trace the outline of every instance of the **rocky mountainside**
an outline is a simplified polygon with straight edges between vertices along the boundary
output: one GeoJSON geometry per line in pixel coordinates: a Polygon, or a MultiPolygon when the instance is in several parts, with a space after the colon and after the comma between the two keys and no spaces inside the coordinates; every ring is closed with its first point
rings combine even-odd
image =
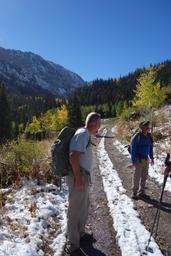
{"type": "Polygon", "coordinates": [[[59,65],[52,62],[44,59],[40,56],[31,52],[24,52],[16,50],[10,50],[0,47],[0,81],[6,82],[9,91],[17,93],[34,94],[33,90],[37,95],[39,90],[41,91],[50,92],[56,95],[65,96],[74,88],[78,87],[85,83],[83,79],[75,73],[72,72],[59,65]]]}

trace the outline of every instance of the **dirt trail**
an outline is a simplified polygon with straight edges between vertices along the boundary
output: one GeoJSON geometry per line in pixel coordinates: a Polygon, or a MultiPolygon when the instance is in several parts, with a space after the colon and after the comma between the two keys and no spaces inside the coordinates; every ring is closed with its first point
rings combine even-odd
{"type": "Polygon", "coordinates": [[[92,175],[91,177],[92,183],[90,190],[90,205],[89,218],[88,222],[89,224],[89,228],[93,233],[93,234],[97,241],[94,245],[95,250],[93,251],[91,255],[106,256],[121,256],[121,253],[116,240],[116,234],[113,228],[113,222],[111,217],[109,213],[109,209],[107,205],[107,200],[106,195],[103,188],[102,179],[100,175],[100,172],[98,168],[98,162],[97,158],[96,153],[96,151],[94,155],[95,165],[96,166],[93,170],[92,175]]]}
{"type": "MultiPolygon", "coordinates": [[[[147,188],[146,192],[150,197],[150,199],[142,201],[143,200],[134,201],[135,207],[139,213],[141,219],[146,228],[150,231],[152,226],[157,209],[159,200],[161,193],[161,188],[152,178],[148,178],[147,184],[147,188]]],[[[161,212],[159,225],[158,230],[158,234],[155,240],[159,246],[163,254],[167,256],[171,256],[171,194],[167,192],[164,192],[163,201],[161,212]]],[[[119,152],[117,148],[113,144],[113,140],[105,139],[105,148],[115,168],[118,172],[118,174],[122,181],[123,185],[126,190],[126,194],[131,198],[132,192],[131,186],[132,182],[133,170],[127,166],[131,165],[130,164],[130,160],[119,152]]],[[[108,132],[107,135],[111,137],[111,127],[107,127],[108,132]]]]}

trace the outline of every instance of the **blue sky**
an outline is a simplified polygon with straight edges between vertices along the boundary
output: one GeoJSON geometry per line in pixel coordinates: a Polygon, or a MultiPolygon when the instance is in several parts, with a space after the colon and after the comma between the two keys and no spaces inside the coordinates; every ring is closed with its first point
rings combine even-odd
{"type": "Polygon", "coordinates": [[[85,80],[89,81],[98,78],[103,78],[105,79],[125,75],[139,67],[148,66],[171,58],[171,0],[67,0],[0,0],[0,46],[5,48],[16,49],[26,51],[31,51],[40,55],[45,59],[50,60],[67,68],[77,73],[85,80]]]}

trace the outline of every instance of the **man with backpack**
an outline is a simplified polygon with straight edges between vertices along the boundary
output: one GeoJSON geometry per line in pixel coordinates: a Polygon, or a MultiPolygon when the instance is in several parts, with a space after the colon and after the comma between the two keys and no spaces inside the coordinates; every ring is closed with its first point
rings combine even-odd
{"type": "Polygon", "coordinates": [[[145,194],[145,186],[148,174],[149,162],[149,157],[151,160],[151,164],[154,164],[153,151],[153,140],[151,135],[149,132],[149,126],[150,122],[148,121],[143,121],[145,122],[141,122],[139,127],[140,131],[136,134],[133,136],[130,149],[131,157],[132,162],[135,168],[135,170],[133,180],[133,194],[132,198],[136,200],[139,198],[137,197],[145,198],[150,197],[145,194]]]}
{"type": "Polygon", "coordinates": [[[68,221],[67,226],[67,243],[65,249],[65,255],[77,256],[86,255],[83,248],[80,247],[84,242],[93,241],[92,235],[85,233],[85,226],[87,219],[88,215],[89,197],[89,193],[90,177],[92,169],[92,162],[93,158],[92,151],[92,145],[90,137],[91,135],[96,133],[100,127],[101,123],[101,118],[99,113],[93,112],[88,114],[85,123],[85,127],[78,129],[75,133],[70,142],[70,161],[72,168],[72,174],[67,176],[67,183],[69,191],[68,221]]]}

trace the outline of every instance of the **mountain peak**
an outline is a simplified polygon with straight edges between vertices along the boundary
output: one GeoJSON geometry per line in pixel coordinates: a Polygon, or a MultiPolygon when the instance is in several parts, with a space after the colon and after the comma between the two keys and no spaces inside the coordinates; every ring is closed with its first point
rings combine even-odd
{"type": "MultiPolygon", "coordinates": [[[[16,83],[17,86],[28,87],[30,86],[35,87],[40,87],[49,91],[54,94],[62,96],[66,96],[71,90],[85,83],[83,79],[78,75],[72,71],[68,70],[61,66],[52,62],[53,61],[48,61],[44,59],[39,55],[35,54],[31,52],[23,52],[19,50],[7,49],[0,47],[0,80],[5,81],[8,85],[10,87],[11,80],[16,83]]],[[[13,82],[13,88],[15,85],[13,82]]]]}

